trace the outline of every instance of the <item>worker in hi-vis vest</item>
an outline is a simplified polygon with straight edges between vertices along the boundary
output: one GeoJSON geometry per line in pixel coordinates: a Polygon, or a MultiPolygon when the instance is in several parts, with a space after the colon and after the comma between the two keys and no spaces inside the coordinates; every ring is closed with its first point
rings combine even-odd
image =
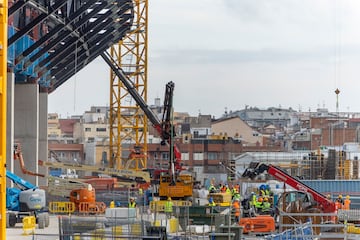
{"type": "Polygon", "coordinates": [[[129,208],[135,208],[136,206],[135,198],[131,197],[130,200],[129,204],[129,208]]]}
{"type": "Polygon", "coordinates": [[[171,197],[169,197],[165,204],[165,206],[164,211],[167,217],[168,218],[170,219],[172,214],[173,208],[173,203],[171,199],[171,197]]]}

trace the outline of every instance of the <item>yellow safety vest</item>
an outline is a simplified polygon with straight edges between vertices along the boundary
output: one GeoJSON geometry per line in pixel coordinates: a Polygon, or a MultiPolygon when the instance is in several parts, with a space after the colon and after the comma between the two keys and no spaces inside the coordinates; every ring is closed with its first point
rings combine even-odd
{"type": "Polygon", "coordinates": [[[210,201],[208,205],[211,206],[216,206],[216,203],[215,202],[211,202],[210,204],[210,201]]]}
{"type": "Polygon", "coordinates": [[[164,211],[170,213],[171,213],[173,209],[172,206],[173,208],[173,203],[171,201],[167,201],[165,204],[165,208],[164,211]]]}

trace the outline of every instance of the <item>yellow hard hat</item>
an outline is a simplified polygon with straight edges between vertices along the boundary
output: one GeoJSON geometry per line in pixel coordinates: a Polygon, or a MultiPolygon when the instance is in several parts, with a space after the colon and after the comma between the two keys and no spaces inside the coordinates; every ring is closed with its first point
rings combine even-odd
{"type": "Polygon", "coordinates": [[[340,198],[342,198],[342,195],[337,196],[340,198]]]}
{"type": "Polygon", "coordinates": [[[171,197],[168,197],[168,200],[171,200],[171,197]]]}
{"type": "Polygon", "coordinates": [[[268,201],[268,198],[266,197],[265,196],[264,201],[268,201]]]}
{"type": "Polygon", "coordinates": [[[350,199],[350,196],[348,195],[347,194],[346,199],[350,199]]]}

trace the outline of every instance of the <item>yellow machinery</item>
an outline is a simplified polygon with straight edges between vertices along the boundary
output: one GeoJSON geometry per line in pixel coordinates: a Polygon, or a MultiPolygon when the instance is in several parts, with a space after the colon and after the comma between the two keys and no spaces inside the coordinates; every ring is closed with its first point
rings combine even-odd
{"type": "Polygon", "coordinates": [[[216,204],[217,206],[221,206],[226,207],[230,206],[232,201],[232,195],[229,193],[209,193],[208,196],[208,200],[211,197],[216,204]]]}
{"type": "Polygon", "coordinates": [[[8,7],[8,0],[0,0],[0,39],[0,53],[1,59],[0,70],[1,74],[0,95],[0,109],[1,113],[0,122],[1,125],[0,130],[0,176],[0,202],[1,206],[0,219],[0,227],[1,231],[0,235],[0,239],[6,239],[6,124],[7,112],[6,108],[7,102],[7,53],[7,43],[8,39],[7,34],[8,23],[7,25],[8,7]]]}
{"type": "Polygon", "coordinates": [[[159,193],[159,197],[161,198],[165,198],[170,197],[173,199],[182,199],[187,200],[191,198],[193,193],[193,180],[191,175],[187,174],[185,175],[179,175],[176,179],[176,184],[172,184],[172,177],[168,175],[162,176],[160,178],[159,193]]]}

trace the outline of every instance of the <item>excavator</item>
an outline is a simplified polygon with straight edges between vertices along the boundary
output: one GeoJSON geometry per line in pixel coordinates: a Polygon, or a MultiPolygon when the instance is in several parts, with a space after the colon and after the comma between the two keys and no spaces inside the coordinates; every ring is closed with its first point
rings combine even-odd
{"type": "Polygon", "coordinates": [[[152,111],[141,96],[137,91],[135,86],[128,78],[116,61],[113,60],[109,53],[106,51],[101,54],[101,56],[120,80],[147,117],[159,134],[162,140],[162,144],[169,146],[170,157],[169,164],[169,168],[166,170],[160,169],[153,172],[153,179],[159,180],[159,187],[158,194],[161,199],[165,199],[169,197],[181,200],[188,200],[192,198],[193,186],[193,178],[191,174],[185,174],[181,171],[185,170],[181,163],[181,153],[177,146],[174,144],[175,130],[172,122],[173,100],[174,83],[170,82],[166,84],[164,103],[164,110],[162,120],[161,122],[155,113],[152,111]]]}
{"type": "MultiPolygon", "coordinates": [[[[242,175],[242,177],[254,179],[261,174],[266,173],[283,182],[296,190],[294,191],[283,192],[280,196],[275,207],[275,219],[280,225],[293,224],[296,222],[305,222],[310,218],[314,224],[320,224],[326,222],[318,213],[335,213],[336,211],[335,203],[319,192],[304,184],[299,180],[297,178],[293,177],[281,169],[273,165],[255,162],[252,162],[242,175]],[[302,215],[291,216],[291,213],[306,213],[302,215]],[[281,212],[290,214],[278,214],[281,212]],[[309,216],[305,214],[309,212],[309,216]]],[[[242,218],[242,222],[256,222],[256,217],[252,218],[242,218]]],[[[320,228],[315,226],[314,230],[316,233],[320,233],[320,228]]],[[[283,227],[284,230],[290,227],[283,227]]]]}

